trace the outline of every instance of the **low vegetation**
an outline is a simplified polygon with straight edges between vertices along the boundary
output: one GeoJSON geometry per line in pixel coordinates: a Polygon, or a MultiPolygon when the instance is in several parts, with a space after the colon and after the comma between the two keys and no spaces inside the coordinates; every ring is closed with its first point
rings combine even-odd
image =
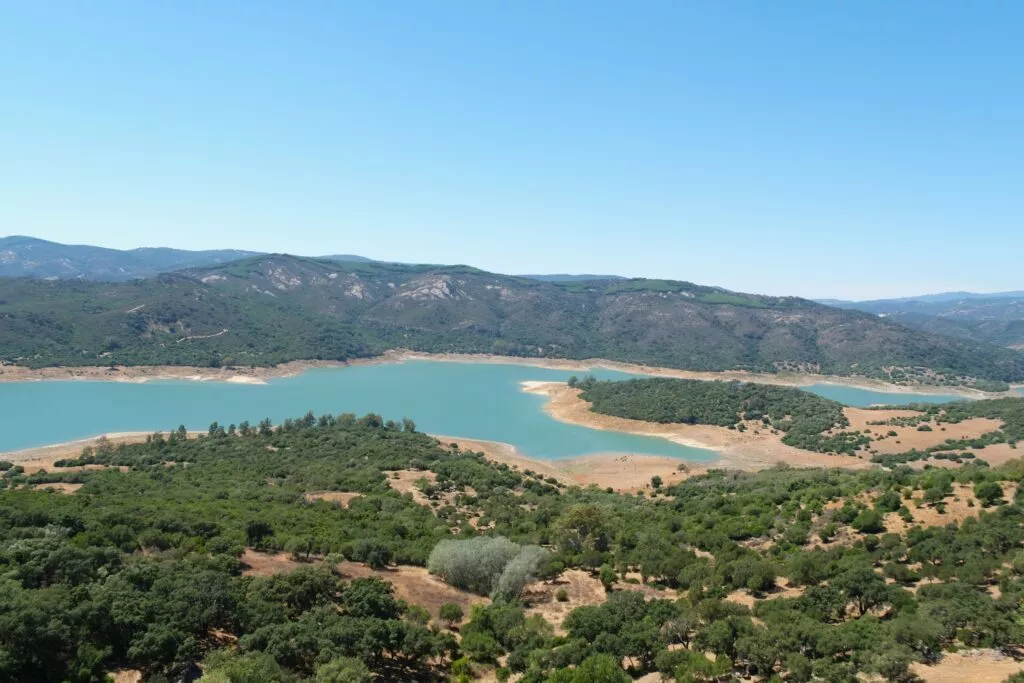
{"type": "Polygon", "coordinates": [[[203,665],[207,681],[465,680],[518,673],[523,681],[625,681],[654,671],[681,682],[743,677],[855,682],[858,671],[903,681],[914,662],[934,662],[955,648],[1015,648],[1024,641],[1024,510],[1016,493],[1024,471],[1018,462],[999,468],[839,471],[773,469],[758,473],[713,472],[667,486],[647,498],[551,484],[472,454],[447,448],[405,424],[366,416],[305,416],[279,426],[213,425],[206,436],[155,435],[146,443],[101,447],[46,473],[6,469],[0,485],[0,680],[101,681],[110,670],[138,669],[146,682],[176,680],[203,665]],[[386,578],[394,565],[429,566],[447,580],[494,598],[465,612],[446,600],[435,623],[414,599],[398,600],[386,578]],[[540,613],[529,614],[531,590],[502,590],[512,567],[515,588],[535,575],[556,594],[562,574],[587,572],[600,579],[607,596],[571,607],[558,629],[540,613]],[[433,473],[432,494],[420,503],[388,486],[388,471],[417,470],[433,473]],[[256,550],[290,555],[277,575],[249,575],[242,562],[256,550]],[[359,492],[347,504],[305,497],[310,490],[359,492]],[[380,566],[366,578],[345,579],[346,562],[380,566]],[[73,494],[35,489],[48,481],[81,483],[73,494]],[[487,569],[472,572],[471,557],[487,569]],[[926,512],[936,523],[916,521],[926,512]]]}

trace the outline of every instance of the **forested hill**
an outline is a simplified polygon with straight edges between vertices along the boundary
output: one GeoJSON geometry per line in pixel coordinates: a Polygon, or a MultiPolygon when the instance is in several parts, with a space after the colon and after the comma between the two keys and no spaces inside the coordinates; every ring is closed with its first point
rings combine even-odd
{"type": "Polygon", "coordinates": [[[969,383],[971,378],[1000,382],[1024,380],[1024,353],[920,332],[866,313],[832,308],[802,299],[748,295],[682,282],[643,279],[557,283],[494,274],[464,266],[433,266],[329,261],[274,255],[124,283],[0,279],[0,352],[4,361],[37,366],[113,364],[265,365],[293,359],[342,359],[374,355],[395,347],[431,352],[489,353],[560,358],[598,358],[691,369],[809,370],[830,374],[860,374],[902,382],[969,383]]]}
{"type": "Polygon", "coordinates": [[[193,251],[165,248],[145,248],[121,250],[85,245],[67,245],[25,236],[0,237],[0,276],[72,279],[79,278],[102,281],[124,281],[156,275],[163,272],[230,262],[254,255],[256,252],[237,250],[219,250],[193,251]]]}
{"type": "Polygon", "coordinates": [[[851,682],[868,673],[878,680],[911,681],[911,668],[940,661],[946,652],[984,647],[1014,652],[1024,640],[1024,534],[1020,466],[848,471],[774,469],[758,473],[714,472],[667,486],[654,477],[642,496],[574,486],[441,446],[406,421],[311,414],[279,425],[211,425],[207,435],[190,439],[183,429],[133,445],[100,444],[43,472],[0,461],[0,681],[99,683],[112,671],[137,671],[146,683],[251,681],[259,683],[508,680],[513,672],[521,683],[629,683],[656,675],[675,681],[769,680],[851,682]],[[394,489],[400,472],[416,478],[415,488],[404,494],[394,489]]]}
{"type": "Polygon", "coordinates": [[[1024,349],[1024,292],[1017,291],[991,294],[974,294],[961,292],[915,298],[853,302],[834,302],[836,306],[873,313],[916,329],[1015,348],[1024,349]]]}

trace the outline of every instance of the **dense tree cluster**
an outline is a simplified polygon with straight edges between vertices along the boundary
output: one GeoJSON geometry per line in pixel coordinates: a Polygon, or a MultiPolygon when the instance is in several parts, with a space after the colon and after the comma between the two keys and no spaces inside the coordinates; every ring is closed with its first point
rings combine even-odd
{"type": "Polygon", "coordinates": [[[581,398],[591,403],[593,411],[614,416],[660,423],[704,424],[744,430],[748,428],[745,422],[754,421],[762,428],[784,432],[783,442],[802,449],[821,452],[852,453],[866,445],[869,440],[863,435],[841,430],[849,425],[841,403],[795,388],[735,381],[730,382],[656,378],[621,381],[598,381],[590,377],[571,383],[582,389],[581,398]]]}
{"type": "Polygon", "coordinates": [[[678,681],[708,681],[743,675],[790,680],[854,681],[858,671],[900,681],[912,661],[934,661],[949,647],[1016,647],[1024,641],[1024,510],[1011,485],[1024,478],[1019,462],[1000,468],[844,471],[775,469],[757,473],[710,472],[644,497],[560,486],[439,444],[412,427],[379,416],[304,416],[277,427],[212,425],[208,435],[193,439],[177,431],[131,446],[102,445],[63,465],[89,463],[122,467],[27,474],[12,466],[0,479],[0,680],[98,681],[117,667],[140,669],[148,682],[177,679],[203,664],[207,682],[469,678],[492,666],[500,678],[516,672],[527,682],[620,681],[657,670],[678,681]],[[496,599],[474,609],[456,639],[448,629],[463,621],[458,606],[445,606],[439,623],[425,625],[424,610],[396,599],[390,584],[378,578],[348,580],[337,574],[331,552],[358,562],[416,564],[468,556],[465,547],[491,569],[464,584],[496,599]],[[567,567],[590,571],[608,591],[607,601],[572,609],[559,636],[543,617],[528,614],[517,590],[501,590],[501,576],[521,559],[523,576],[558,577],[567,567]],[[920,505],[941,513],[950,496],[966,489],[977,495],[977,516],[940,526],[911,525],[903,535],[885,531],[920,505]],[[270,577],[243,576],[240,559],[246,546],[310,559],[308,567],[270,577]],[[389,470],[429,470],[435,474],[426,507],[389,488],[389,470]],[[362,494],[345,505],[307,499],[306,492],[345,490],[362,494]],[[57,481],[83,484],[73,495],[34,490],[34,485],[57,481]],[[736,590],[760,599],[752,609],[734,601],[736,590]],[[630,590],[638,575],[646,595],[630,590]]]}

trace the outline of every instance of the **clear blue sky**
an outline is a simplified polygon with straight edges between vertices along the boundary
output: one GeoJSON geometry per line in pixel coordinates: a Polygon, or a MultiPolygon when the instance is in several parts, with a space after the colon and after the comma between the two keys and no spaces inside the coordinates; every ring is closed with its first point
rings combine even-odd
{"type": "Polygon", "coordinates": [[[307,254],[347,252],[389,260],[466,263],[501,272],[591,272],[675,278],[755,292],[863,298],[954,289],[988,291],[1024,288],[1024,4],[1013,2],[451,2],[7,2],[0,11],[0,232],[109,246],[233,247],[307,254]]]}

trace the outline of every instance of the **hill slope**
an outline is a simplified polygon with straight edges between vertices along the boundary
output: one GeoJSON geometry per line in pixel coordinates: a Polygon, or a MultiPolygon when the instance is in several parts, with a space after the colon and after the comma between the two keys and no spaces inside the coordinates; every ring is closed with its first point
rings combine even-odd
{"type": "Polygon", "coordinates": [[[942,334],[1009,347],[1024,348],[1024,292],[1011,292],[991,294],[975,294],[959,292],[913,298],[851,302],[836,302],[837,306],[877,314],[913,328],[933,333],[942,334]]]}
{"type": "Polygon", "coordinates": [[[102,281],[124,281],[148,277],[164,272],[229,262],[250,256],[256,252],[236,250],[189,251],[166,248],[143,248],[131,250],[120,250],[84,245],[66,245],[24,236],[0,237],[0,276],[73,279],[78,278],[102,281]]]}
{"type": "Polygon", "coordinates": [[[1002,381],[1024,380],[1024,353],[919,332],[867,313],[831,308],[802,299],[745,295],[683,282],[644,280],[551,283],[493,274],[464,266],[433,266],[331,261],[272,255],[128,283],[0,279],[0,353],[5,360],[28,364],[270,364],[291,359],[340,359],[377,354],[389,348],[563,358],[597,358],[692,369],[812,370],[832,374],[860,374],[906,382],[963,383],[972,378],[1002,381]]]}

